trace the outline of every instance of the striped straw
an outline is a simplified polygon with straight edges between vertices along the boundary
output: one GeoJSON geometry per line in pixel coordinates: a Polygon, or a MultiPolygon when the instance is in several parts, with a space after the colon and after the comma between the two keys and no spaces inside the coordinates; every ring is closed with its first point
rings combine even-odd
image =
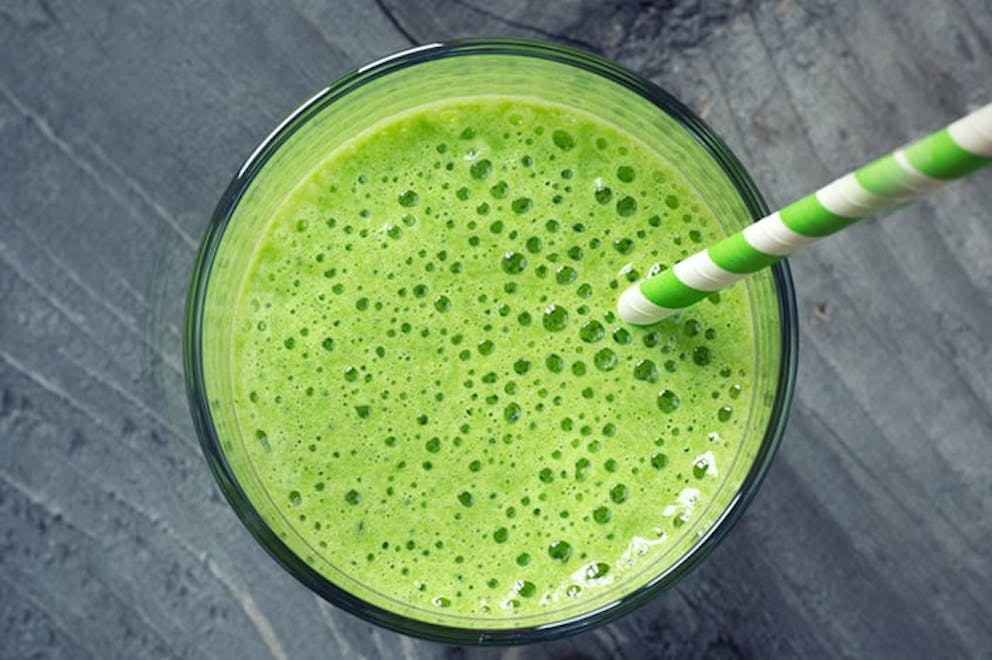
{"type": "Polygon", "coordinates": [[[845,175],[817,191],[765,217],[735,234],[628,288],[619,297],[618,311],[621,318],[632,324],[648,325],[676,313],[706,296],[782,259],[796,250],[852,224],[860,219],[880,213],[937,189],[952,180],[965,176],[992,162],[992,104],[988,104],[941,130],[845,175]]]}

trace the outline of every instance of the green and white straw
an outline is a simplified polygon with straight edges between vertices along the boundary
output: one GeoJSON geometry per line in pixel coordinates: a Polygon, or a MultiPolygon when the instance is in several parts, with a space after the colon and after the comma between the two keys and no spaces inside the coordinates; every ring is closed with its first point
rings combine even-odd
{"type": "Polygon", "coordinates": [[[628,288],[619,297],[618,311],[621,318],[632,324],[648,325],[676,313],[706,296],[782,259],[796,250],[850,225],[860,219],[880,213],[937,189],[992,162],[992,103],[948,125],[943,129],[845,175],[817,191],[763,218],[739,232],[628,288]]]}

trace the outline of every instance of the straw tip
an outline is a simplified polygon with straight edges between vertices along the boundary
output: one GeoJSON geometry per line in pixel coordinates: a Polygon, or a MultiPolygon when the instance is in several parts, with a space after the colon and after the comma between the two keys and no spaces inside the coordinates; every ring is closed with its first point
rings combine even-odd
{"type": "Polygon", "coordinates": [[[639,285],[635,284],[624,291],[619,298],[617,308],[619,317],[626,322],[636,325],[649,325],[657,322],[678,311],[657,305],[646,298],[640,289],[639,285]]]}

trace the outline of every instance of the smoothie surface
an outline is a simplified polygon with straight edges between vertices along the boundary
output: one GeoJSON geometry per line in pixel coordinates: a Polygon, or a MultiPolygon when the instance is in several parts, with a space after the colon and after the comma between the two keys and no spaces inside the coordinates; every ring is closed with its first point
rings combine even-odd
{"type": "Polygon", "coordinates": [[[634,138],[584,113],[522,97],[476,97],[421,107],[375,126],[339,148],[291,193],[265,228],[237,300],[231,344],[235,401],[245,454],[261,488],[248,496],[269,498],[282,519],[267,521],[295,551],[330,581],[380,607],[419,619],[480,627],[534,625],[580,614],[632,592],[677,560],[730,502],[737,486],[723,487],[724,473],[737,456],[751,404],[755,352],[746,289],[739,284],[650,329],[627,326],[615,317],[616,296],[630,283],[725,236],[704,202],[665,158],[634,138]]]}

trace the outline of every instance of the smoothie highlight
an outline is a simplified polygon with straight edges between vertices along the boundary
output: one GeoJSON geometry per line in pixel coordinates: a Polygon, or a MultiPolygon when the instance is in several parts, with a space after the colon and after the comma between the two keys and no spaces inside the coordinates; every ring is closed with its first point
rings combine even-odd
{"type": "Polygon", "coordinates": [[[237,434],[220,435],[224,450],[244,476],[243,489],[281,540],[326,579],[377,607],[419,620],[473,628],[533,627],[588,613],[635,591],[681,557],[727,508],[756,449],[742,442],[755,400],[755,347],[751,303],[743,285],[718,293],[678,317],[646,329],[627,326],[613,313],[617,294],[631,283],[727,235],[708,204],[667,158],[628,133],[585,112],[525,96],[492,95],[430,103],[386,119],[339,146],[286,197],[259,237],[239,292],[232,296],[230,375],[237,434]],[[737,484],[724,483],[735,464],[737,484]]]}

